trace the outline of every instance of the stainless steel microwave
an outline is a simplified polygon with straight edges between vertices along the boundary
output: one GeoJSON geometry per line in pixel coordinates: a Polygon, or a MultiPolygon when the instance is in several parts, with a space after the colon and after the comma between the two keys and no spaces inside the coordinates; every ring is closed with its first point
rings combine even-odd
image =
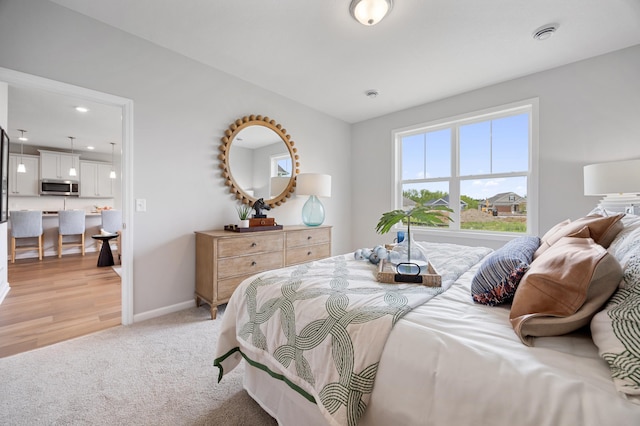
{"type": "Polygon", "coordinates": [[[49,180],[44,179],[40,181],[40,195],[52,195],[71,196],[75,196],[79,195],[79,186],[77,181],[49,180]]]}

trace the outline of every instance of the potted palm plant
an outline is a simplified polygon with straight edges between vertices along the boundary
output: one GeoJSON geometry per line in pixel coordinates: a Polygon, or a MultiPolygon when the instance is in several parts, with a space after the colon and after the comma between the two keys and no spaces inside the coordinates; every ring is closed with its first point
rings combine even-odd
{"type": "Polygon", "coordinates": [[[253,209],[252,207],[246,204],[242,204],[242,205],[236,207],[237,212],[240,220],[238,227],[243,228],[248,228],[250,223],[249,218],[250,214],[253,209]]]}
{"type": "Polygon", "coordinates": [[[407,250],[406,259],[403,259],[403,262],[412,262],[411,248],[412,244],[411,239],[411,223],[413,218],[415,224],[430,226],[444,225],[447,222],[452,220],[448,214],[454,211],[446,206],[430,206],[418,205],[411,209],[405,211],[399,209],[384,213],[376,226],[376,232],[380,234],[386,233],[397,223],[407,221],[407,231],[406,244],[407,250]]]}

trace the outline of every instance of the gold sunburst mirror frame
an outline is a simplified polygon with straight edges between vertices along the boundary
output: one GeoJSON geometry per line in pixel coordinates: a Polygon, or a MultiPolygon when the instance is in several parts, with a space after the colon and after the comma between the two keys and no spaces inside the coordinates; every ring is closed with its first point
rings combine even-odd
{"type": "Polygon", "coordinates": [[[221,176],[225,179],[225,183],[229,188],[229,192],[234,195],[236,199],[242,203],[251,205],[259,198],[263,198],[265,203],[272,207],[278,206],[285,202],[292,194],[296,185],[296,175],[300,173],[299,168],[299,157],[295,144],[283,126],[267,116],[257,115],[249,115],[236,120],[229,126],[221,140],[219,148],[221,152],[218,156],[220,162],[221,176]],[[272,130],[282,141],[285,145],[291,159],[292,168],[290,177],[288,182],[280,194],[268,198],[262,197],[255,197],[239,184],[237,179],[234,176],[231,169],[230,156],[231,149],[234,142],[239,144],[241,141],[238,137],[239,133],[252,126],[260,126],[272,130]]]}

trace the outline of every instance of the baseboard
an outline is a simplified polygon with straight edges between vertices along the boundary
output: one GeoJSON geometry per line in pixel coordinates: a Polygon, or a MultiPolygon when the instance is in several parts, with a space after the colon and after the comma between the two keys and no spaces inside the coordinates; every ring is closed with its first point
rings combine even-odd
{"type": "Polygon", "coordinates": [[[150,319],[176,312],[191,308],[195,306],[195,299],[191,299],[193,300],[188,301],[145,312],[138,314],[134,314],[133,322],[134,323],[150,319]]]}
{"type": "MultiPolygon", "coordinates": [[[[6,296],[9,292],[10,288],[9,283],[5,282],[1,284],[0,285],[0,304],[2,303],[6,296]]],[[[195,305],[195,300],[194,303],[195,305]]]]}

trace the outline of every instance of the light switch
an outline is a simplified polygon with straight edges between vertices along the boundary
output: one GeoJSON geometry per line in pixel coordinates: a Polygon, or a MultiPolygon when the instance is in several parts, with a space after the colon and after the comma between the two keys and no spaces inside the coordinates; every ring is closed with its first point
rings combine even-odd
{"type": "Polygon", "coordinates": [[[139,212],[145,212],[146,210],[146,199],[137,199],[135,200],[136,204],[136,211],[139,212]]]}

